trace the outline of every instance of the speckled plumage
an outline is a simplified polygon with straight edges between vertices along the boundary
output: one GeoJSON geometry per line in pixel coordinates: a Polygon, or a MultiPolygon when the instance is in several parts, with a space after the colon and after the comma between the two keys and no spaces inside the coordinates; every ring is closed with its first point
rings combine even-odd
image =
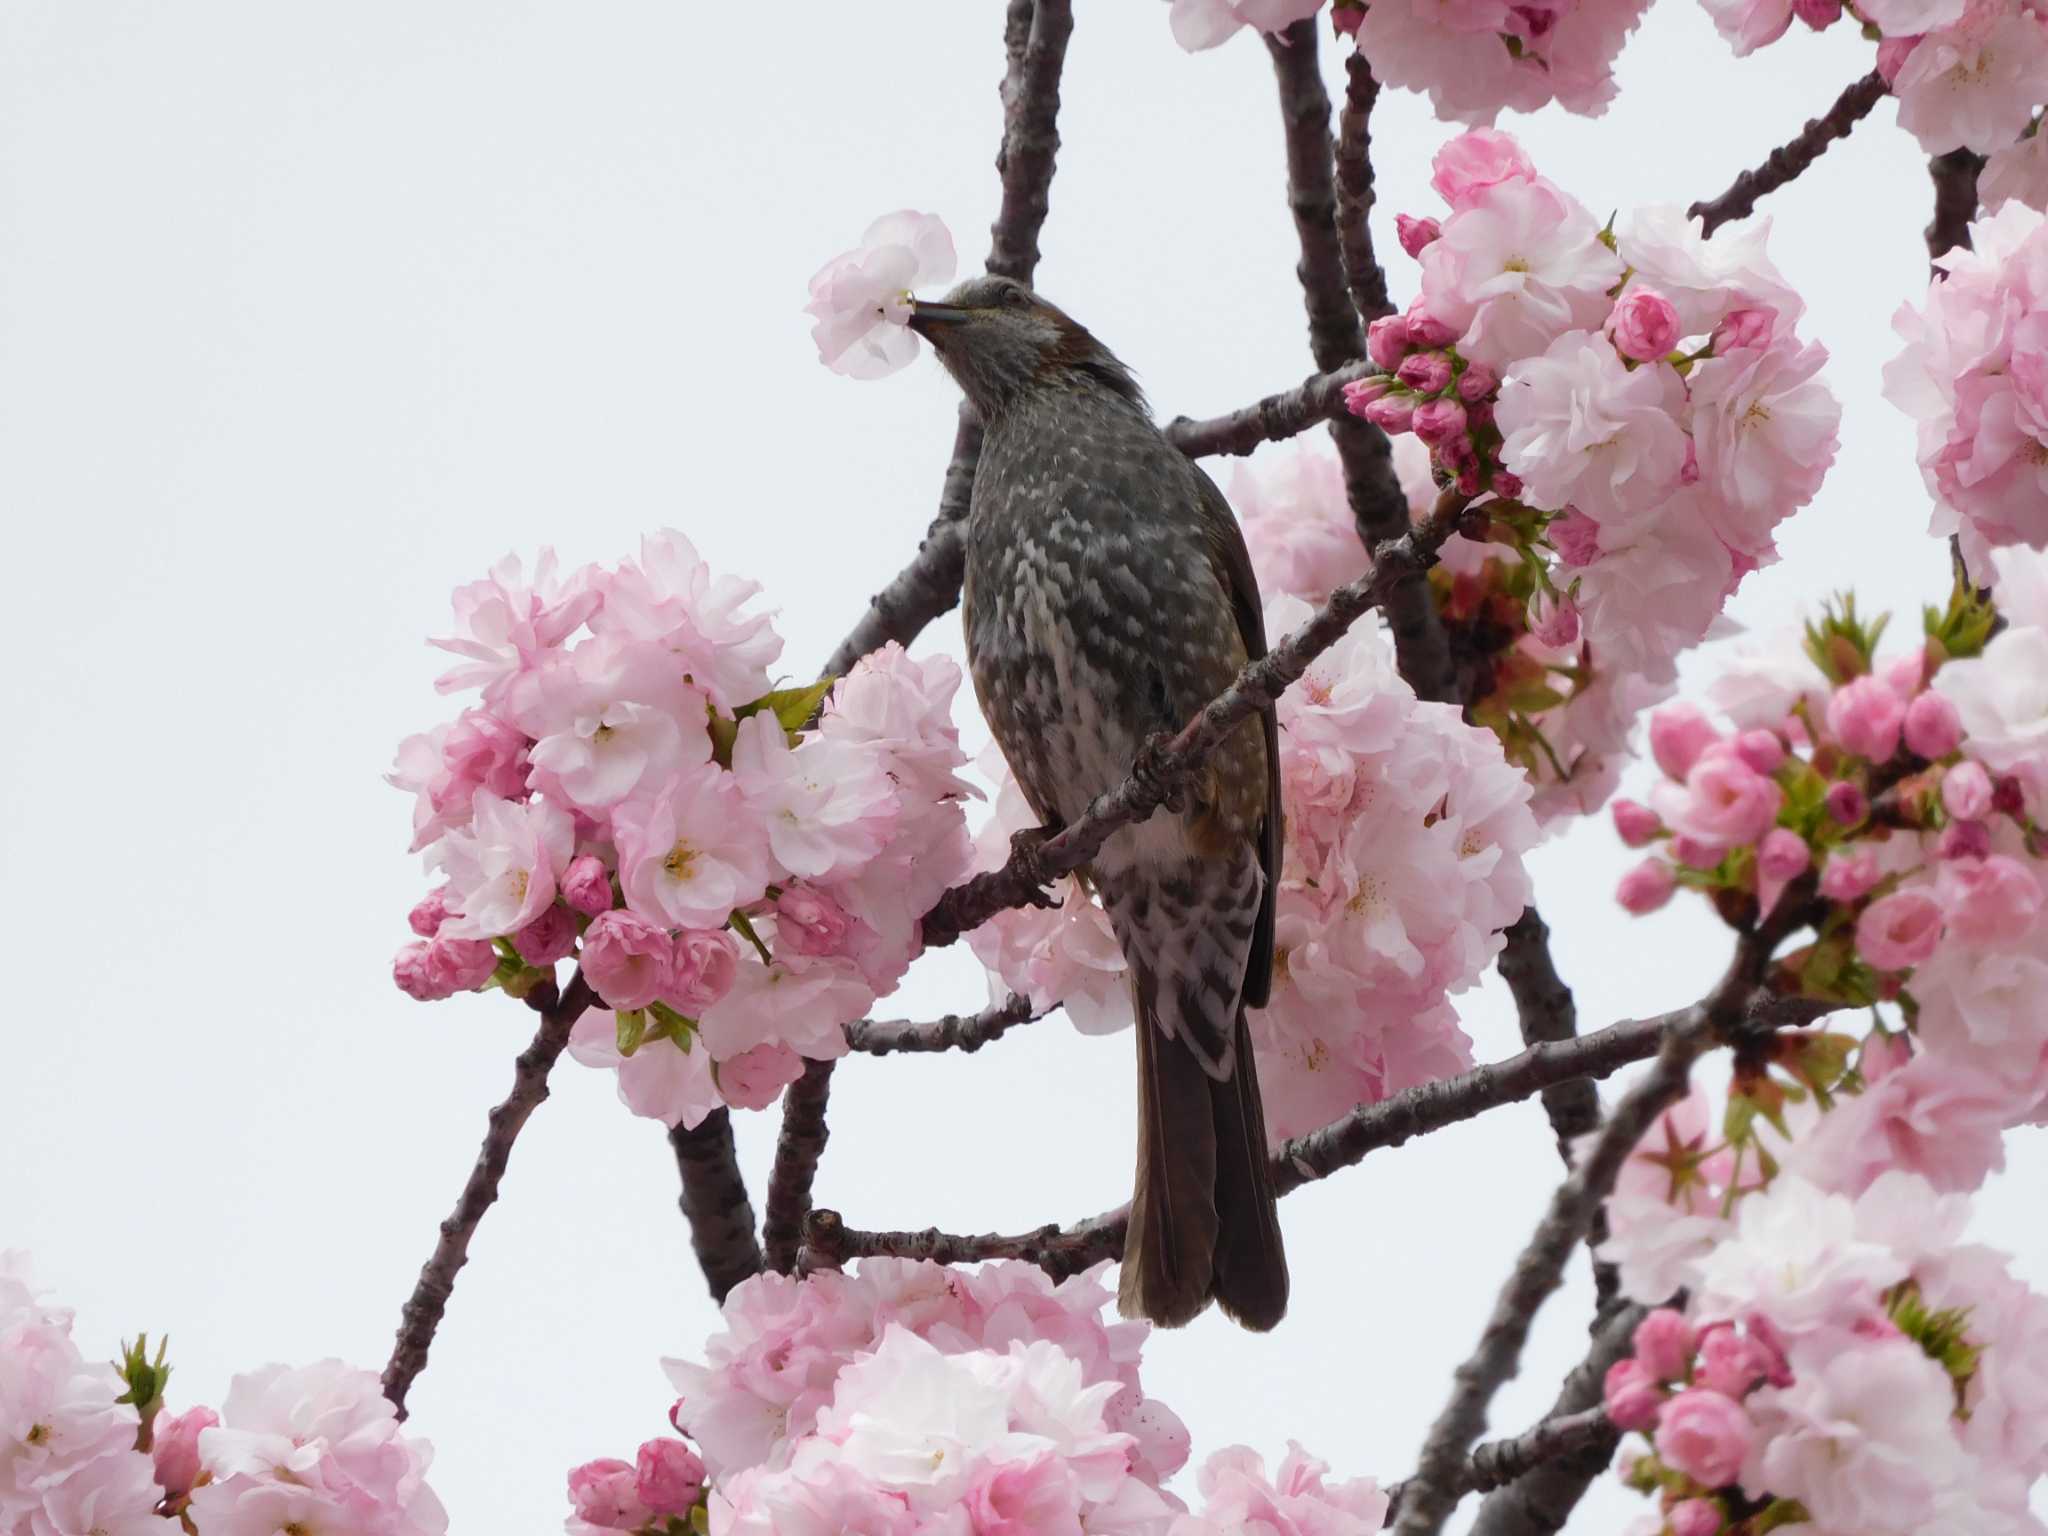
{"type": "MultiPolygon", "coordinates": [[[[922,324],[984,418],[986,433],[971,504],[963,611],[971,675],[985,715],[1029,803],[1049,828],[1071,821],[1129,773],[1148,737],[1178,730],[1263,647],[1257,589],[1235,520],[1216,487],[1157,430],[1123,367],[1064,314],[1002,279],[976,279],[947,298],[949,319],[922,324]]],[[[1271,712],[1231,736],[1191,787],[1181,811],[1164,810],[1113,837],[1089,867],[1131,969],[1140,1043],[1140,1163],[1121,1297],[1125,1311],[1183,1323],[1213,1297],[1250,1326],[1270,1327],[1285,1307],[1286,1274],[1264,1161],[1264,1133],[1243,1008],[1265,1001],[1272,959],[1271,885],[1278,873],[1279,811],[1271,712]]]]}

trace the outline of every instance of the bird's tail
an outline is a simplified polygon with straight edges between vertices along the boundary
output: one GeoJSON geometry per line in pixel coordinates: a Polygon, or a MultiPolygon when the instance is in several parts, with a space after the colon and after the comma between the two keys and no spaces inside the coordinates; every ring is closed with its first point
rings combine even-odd
{"type": "Polygon", "coordinates": [[[1266,1155],[1264,1122],[1248,1028],[1241,1004],[1237,1012],[1234,1068],[1226,1080],[1215,1079],[1185,1043],[1167,1037],[1158,1024],[1154,982],[1147,966],[1133,964],[1138,1044],[1139,1129],[1137,1171],[1120,1281],[1119,1311],[1169,1327],[1184,1325],[1215,1299],[1236,1322],[1261,1332],[1274,1326],[1286,1311],[1288,1275],[1266,1155]]]}

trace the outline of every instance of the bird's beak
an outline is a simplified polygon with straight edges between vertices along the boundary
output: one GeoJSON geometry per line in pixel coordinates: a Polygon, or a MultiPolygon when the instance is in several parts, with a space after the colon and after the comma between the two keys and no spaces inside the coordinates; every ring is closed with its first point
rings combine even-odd
{"type": "Polygon", "coordinates": [[[908,324],[911,329],[930,339],[935,330],[962,323],[970,318],[972,311],[962,307],[912,299],[908,324]]]}

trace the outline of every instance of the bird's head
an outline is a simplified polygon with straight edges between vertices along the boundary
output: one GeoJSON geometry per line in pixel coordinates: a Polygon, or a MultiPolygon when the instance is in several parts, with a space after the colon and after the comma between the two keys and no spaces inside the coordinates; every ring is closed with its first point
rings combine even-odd
{"type": "Polygon", "coordinates": [[[1026,286],[1006,277],[987,275],[964,281],[937,303],[913,299],[909,325],[932,344],[942,362],[985,422],[1034,389],[1093,386],[1105,388],[1143,408],[1142,393],[1126,367],[1082,326],[1026,286]]]}

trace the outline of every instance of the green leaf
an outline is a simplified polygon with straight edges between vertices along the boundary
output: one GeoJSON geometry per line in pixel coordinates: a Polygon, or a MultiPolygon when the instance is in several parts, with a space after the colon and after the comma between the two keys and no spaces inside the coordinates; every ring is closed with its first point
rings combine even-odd
{"type": "Polygon", "coordinates": [[[164,1399],[164,1392],[172,1369],[165,1364],[168,1336],[160,1338],[153,1361],[148,1353],[148,1336],[145,1332],[138,1335],[132,1343],[123,1342],[121,1358],[112,1363],[128,1389],[115,1402],[137,1406],[141,1425],[146,1431],[164,1399]]]}
{"type": "Polygon", "coordinates": [[[744,719],[765,709],[773,712],[786,731],[794,735],[806,726],[839,680],[835,677],[825,677],[814,683],[799,687],[774,690],[760,698],[738,707],[734,712],[735,720],[744,719]]]}
{"type": "Polygon", "coordinates": [[[640,1047],[646,1037],[647,1025],[646,1013],[642,1010],[618,1010],[615,1015],[617,1049],[622,1057],[631,1057],[640,1047]]]}

